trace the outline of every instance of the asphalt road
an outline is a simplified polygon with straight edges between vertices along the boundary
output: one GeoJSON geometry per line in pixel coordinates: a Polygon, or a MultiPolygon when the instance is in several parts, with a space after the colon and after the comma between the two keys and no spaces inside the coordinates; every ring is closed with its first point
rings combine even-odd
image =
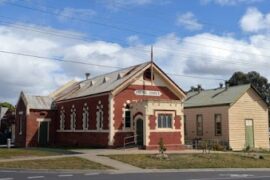
{"type": "Polygon", "coordinates": [[[55,180],[85,180],[89,179],[94,180],[152,180],[150,179],[159,180],[241,180],[245,179],[250,180],[258,180],[262,179],[263,180],[270,179],[270,171],[229,171],[231,172],[225,171],[205,171],[197,172],[193,171],[183,172],[169,172],[135,173],[120,174],[114,173],[101,173],[93,172],[85,173],[49,172],[27,171],[18,171],[0,170],[0,180],[19,180],[28,179],[40,180],[44,179],[55,180]]]}

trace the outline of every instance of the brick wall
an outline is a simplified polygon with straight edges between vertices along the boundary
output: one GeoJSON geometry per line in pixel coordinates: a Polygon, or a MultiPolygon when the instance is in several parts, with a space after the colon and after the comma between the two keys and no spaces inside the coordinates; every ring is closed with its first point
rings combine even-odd
{"type": "Polygon", "coordinates": [[[135,85],[131,85],[115,96],[114,101],[115,101],[114,106],[114,125],[115,129],[119,129],[118,130],[123,128],[123,119],[122,114],[123,116],[123,109],[122,111],[123,106],[126,102],[128,100],[132,101],[133,100],[153,100],[159,98],[157,99],[164,100],[178,100],[179,98],[174,94],[166,87],[151,86],[135,85]],[[163,94],[159,97],[151,96],[139,96],[134,93],[135,90],[150,90],[159,91],[163,94]]]}
{"type": "Polygon", "coordinates": [[[57,113],[56,111],[34,110],[30,110],[30,114],[27,117],[27,125],[26,142],[26,147],[30,147],[39,146],[38,142],[38,138],[39,122],[36,120],[39,118],[47,118],[51,119],[51,122],[49,124],[49,144],[47,145],[51,145],[54,144],[55,131],[55,127],[54,122],[57,113]]]}
{"type": "MultiPolygon", "coordinates": [[[[114,128],[117,130],[122,130],[124,125],[123,112],[124,104],[126,104],[128,99],[129,101],[138,100],[153,100],[157,99],[164,100],[179,100],[179,98],[172,92],[166,87],[153,86],[137,85],[131,85],[125,89],[114,97],[114,102],[115,100],[114,107],[114,128]],[[150,96],[139,96],[134,93],[135,90],[147,90],[160,91],[162,95],[160,97],[150,96]]],[[[134,133],[121,133],[117,132],[114,138],[115,147],[116,146],[123,146],[124,138],[124,137],[128,136],[134,133]]],[[[153,116],[150,121],[150,128],[153,129],[156,124],[154,120],[155,120],[155,116],[153,116]]]]}
{"type": "Polygon", "coordinates": [[[77,133],[71,132],[65,132],[63,133],[60,132],[56,133],[57,142],[55,145],[59,146],[76,147],[100,147],[98,148],[107,147],[108,145],[108,139],[109,133],[107,132],[75,132],[77,133]]]}
{"type": "Polygon", "coordinates": [[[109,100],[108,102],[109,95],[103,95],[99,96],[90,97],[92,96],[79,99],[72,100],[61,102],[57,102],[57,106],[58,112],[56,119],[55,117],[56,129],[59,130],[60,128],[60,111],[62,107],[64,107],[65,113],[65,130],[70,130],[70,119],[71,109],[73,105],[76,109],[76,127],[75,132],[56,132],[55,145],[68,146],[77,146],[86,147],[90,146],[95,147],[106,147],[108,144],[108,132],[76,132],[76,130],[82,131],[83,108],[85,103],[87,103],[89,110],[89,126],[88,130],[96,130],[96,117],[97,107],[100,101],[103,106],[103,130],[109,130],[109,112],[108,108],[109,100]]]}

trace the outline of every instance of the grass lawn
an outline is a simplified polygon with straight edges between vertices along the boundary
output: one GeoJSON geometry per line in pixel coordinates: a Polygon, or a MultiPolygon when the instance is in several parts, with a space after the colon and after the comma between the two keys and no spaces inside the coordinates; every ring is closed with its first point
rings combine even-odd
{"type": "Polygon", "coordinates": [[[93,162],[82,158],[76,157],[67,157],[65,158],[50,159],[42,160],[30,160],[22,161],[4,162],[0,162],[0,168],[11,168],[30,169],[80,169],[84,170],[89,169],[100,170],[111,169],[110,167],[104,166],[98,163],[93,162]]]}
{"type": "Polygon", "coordinates": [[[200,168],[270,168],[270,155],[264,155],[264,159],[255,159],[250,157],[244,156],[237,154],[229,154],[213,153],[211,154],[173,154],[169,155],[169,160],[160,160],[152,157],[153,155],[138,154],[134,155],[107,155],[111,158],[117,160],[139,167],[147,169],[177,169],[200,168]]]}
{"type": "Polygon", "coordinates": [[[28,149],[20,148],[13,148],[9,149],[5,148],[1,148],[0,151],[0,159],[6,159],[22,157],[45,156],[59,155],[66,154],[72,154],[73,152],[67,150],[54,148],[26,148],[28,149]]]}

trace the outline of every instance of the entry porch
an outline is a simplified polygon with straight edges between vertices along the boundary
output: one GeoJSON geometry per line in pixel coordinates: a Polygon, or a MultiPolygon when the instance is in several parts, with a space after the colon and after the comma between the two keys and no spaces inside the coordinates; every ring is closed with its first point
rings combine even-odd
{"type": "Polygon", "coordinates": [[[184,149],[184,143],[183,110],[183,105],[181,101],[153,100],[143,100],[141,101],[131,102],[130,105],[129,110],[125,109],[124,126],[127,130],[127,124],[131,123],[130,124],[129,131],[134,133],[131,135],[127,135],[124,139],[124,146],[129,145],[133,140],[138,147],[146,149],[158,149],[159,145],[159,141],[162,139],[167,149],[184,149]]]}

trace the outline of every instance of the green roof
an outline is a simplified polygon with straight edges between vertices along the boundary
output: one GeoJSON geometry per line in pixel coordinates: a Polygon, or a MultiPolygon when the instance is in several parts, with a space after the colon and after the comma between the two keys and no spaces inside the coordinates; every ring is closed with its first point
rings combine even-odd
{"type": "Polygon", "coordinates": [[[247,85],[242,85],[234,86],[226,88],[219,88],[207,90],[203,90],[199,92],[197,91],[189,92],[187,95],[186,101],[184,102],[184,106],[185,108],[194,107],[209,106],[218,105],[222,105],[226,104],[229,105],[236,102],[251,86],[250,84],[245,84],[247,85]]]}

